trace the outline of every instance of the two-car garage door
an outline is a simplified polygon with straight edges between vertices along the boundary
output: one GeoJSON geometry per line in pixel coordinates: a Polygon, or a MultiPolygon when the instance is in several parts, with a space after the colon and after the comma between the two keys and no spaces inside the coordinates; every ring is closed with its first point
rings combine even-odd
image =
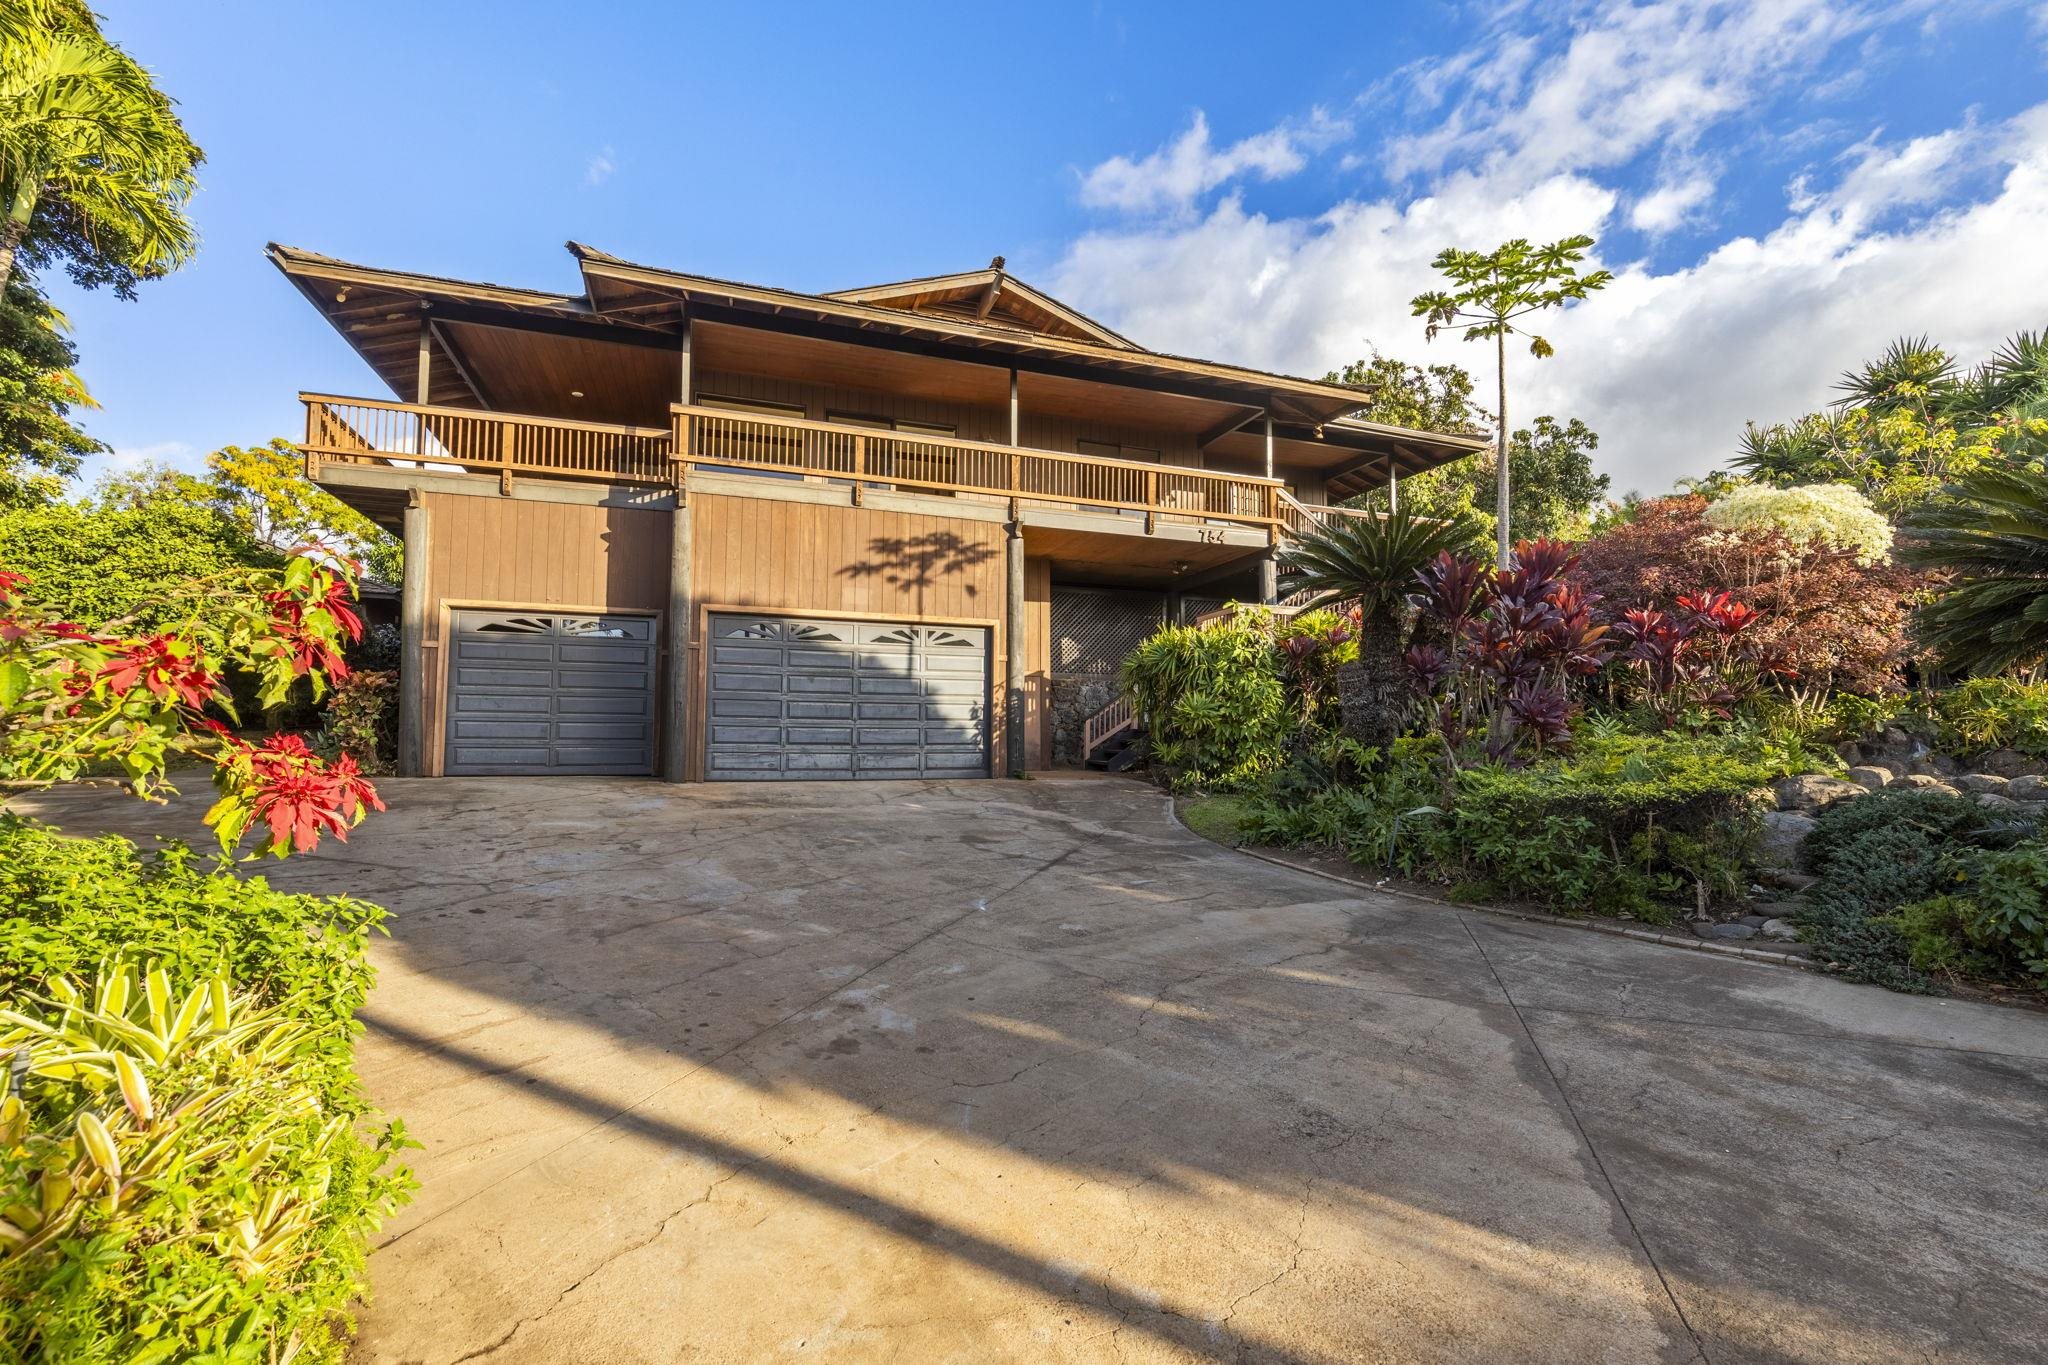
{"type": "Polygon", "coordinates": [[[986,776],[988,772],[988,698],[989,633],[986,629],[715,613],[709,618],[705,777],[710,780],[847,779],[986,776]]]}
{"type": "MultiPolygon", "coordinates": [[[[713,613],[706,642],[704,775],[708,780],[857,779],[984,776],[988,774],[989,631],[980,628],[713,613]]],[[[523,774],[649,774],[654,760],[657,622],[648,616],[463,610],[451,622],[444,771],[450,775],[523,774]]]]}

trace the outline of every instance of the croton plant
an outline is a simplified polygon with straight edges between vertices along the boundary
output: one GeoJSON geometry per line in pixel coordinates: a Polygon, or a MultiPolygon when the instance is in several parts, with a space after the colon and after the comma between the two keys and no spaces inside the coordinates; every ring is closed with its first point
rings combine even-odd
{"type": "Polygon", "coordinates": [[[255,830],[259,852],[279,856],[310,850],[327,833],[341,839],[382,801],[350,755],[323,760],[296,734],[282,733],[251,741],[235,734],[238,717],[225,679],[232,673],[254,679],[261,706],[281,704],[297,678],[309,678],[316,701],[330,682],[348,675],[342,647],[361,636],[362,623],[352,608],[358,566],[309,546],[277,568],[235,568],[172,589],[175,626],[142,636],[117,621],[93,629],[62,619],[36,601],[30,580],[0,568],[0,782],[14,788],[117,774],[135,794],[153,800],[175,791],[167,772],[180,757],[210,765],[218,799],[204,818],[230,854],[255,830]]]}

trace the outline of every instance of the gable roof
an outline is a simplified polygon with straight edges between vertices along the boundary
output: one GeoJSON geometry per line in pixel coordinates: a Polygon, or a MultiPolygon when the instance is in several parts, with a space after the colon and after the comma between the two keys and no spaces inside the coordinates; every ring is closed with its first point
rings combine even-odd
{"type": "Polygon", "coordinates": [[[820,297],[1019,327],[1023,330],[1093,342],[1131,351],[1144,350],[1132,341],[1007,272],[998,256],[988,268],[978,271],[926,277],[824,293],[820,297]]]}

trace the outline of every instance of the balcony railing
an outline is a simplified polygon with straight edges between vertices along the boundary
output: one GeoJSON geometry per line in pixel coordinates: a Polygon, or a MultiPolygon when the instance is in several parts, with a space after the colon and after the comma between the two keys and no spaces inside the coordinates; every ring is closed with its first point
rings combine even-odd
{"type": "Polygon", "coordinates": [[[679,404],[672,408],[678,461],[697,468],[742,470],[844,481],[856,488],[876,486],[1108,510],[1184,522],[1223,521],[1265,528],[1276,522],[1283,486],[1275,480],[1177,466],[1110,459],[679,404]]]}
{"type": "Polygon", "coordinates": [[[304,449],[310,477],[324,464],[368,464],[457,469],[498,475],[506,488],[515,474],[626,484],[667,485],[672,479],[669,430],[613,425],[454,408],[301,393],[308,414],[304,449]]]}
{"type": "Polygon", "coordinates": [[[1249,475],[1103,458],[696,406],[673,406],[669,430],[307,393],[304,450],[309,477],[326,465],[375,465],[495,474],[508,491],[515,476],[669,487],[684,468],[828,480],[854,489],[882,488],[1105,511],[1167,523],[1222,523],[1299,535],[1329,516],[1371,514],[1299,503],[1277,481],[1249,475]]]}

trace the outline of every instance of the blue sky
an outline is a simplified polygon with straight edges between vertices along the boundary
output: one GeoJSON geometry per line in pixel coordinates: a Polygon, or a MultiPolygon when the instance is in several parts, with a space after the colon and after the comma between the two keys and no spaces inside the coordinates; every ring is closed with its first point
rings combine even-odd
{"type": "Polygon", "coordinates": [[[1973,358],[2018,327],[2048,328],[2048,3],[1777,3],[1240,5],[1135,4],[775,6],[227,3],[175,6],[104,0],[108,31],[158,74],[209,156],[195,210],[205,241],[197,262],[130,303],[54,287],[76,325],[86,378],[104,407],[88,421],[127,464],[150,457],[193,466],[212,448],[295,431],[299,388],[375,394],[377,381],[261,257],[272,239],[359,261],[506,283],[573,288],[566,238],[650,263],[799,288],[830,288],[983,265],[991,255],[1147,345],[1313,374],[1370,350],[1485,369],[1483,348],[1424,340],[1404,301],[1431,284],[1427,262],[1439,247],[1591,231],[1618,284],[1550,329],[1559,358],[1512,367],[1512,413],[1579,414],[1594,423],[1617,487],[1657,491],[1722,459],[1746,418],[1785,418],[1824,400],[1835,374],[1902,333],[1930,332],[1973,358]]]}

